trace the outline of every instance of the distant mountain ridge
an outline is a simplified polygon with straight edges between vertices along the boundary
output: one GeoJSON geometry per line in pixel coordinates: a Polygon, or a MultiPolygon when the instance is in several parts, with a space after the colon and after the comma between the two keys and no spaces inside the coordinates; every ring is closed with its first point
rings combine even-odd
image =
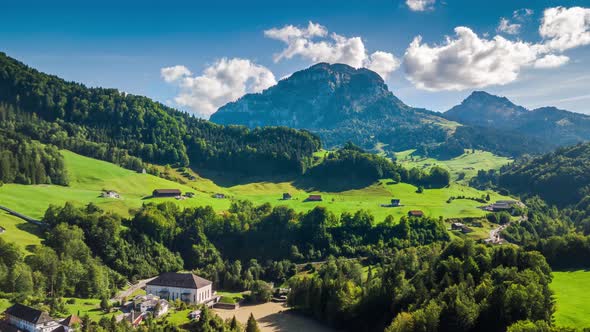
{"type": "Polygon", "coordinates": [[[590,140],[590,116],[584,114],[572,112],[551,107],[545,107],[529,110],[521,106],[516,105],[506,98],[493,95],[480,91],[475,91],[460,104],[443,113],[447,119],[467,125],[513,131],[540,140],[553,147],[573,144],[583,141],[590,140]]]}
{"type": "Polygon", "coordinates": [[[330,147],[343,144],[349,140],[366,148],[371,148],[379,142],[400,149],[415,147],[418,144],[443,142],[454,125],[437,113],[408,106],[390,92],[382,78],[374,72],[363,68],[358,69],[342,64],[319,63],[307,69],[297,72],[261,93],[248,94],[234,102],[228,103],[211,116],[211,121],[221,124],[236,124],[250,127],[267,126],[285,126],[301,129],[306,129],[318,134],[326,146],[330,147]]]}

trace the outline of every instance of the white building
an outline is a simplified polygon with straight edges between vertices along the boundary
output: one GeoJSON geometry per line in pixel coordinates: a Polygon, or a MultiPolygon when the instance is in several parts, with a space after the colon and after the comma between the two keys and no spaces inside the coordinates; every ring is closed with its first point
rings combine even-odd
{"type": "Polygon", "coordinates": [[[133,310],[137,311],[141,313],[152,312],[155,317],[159,317],[163,315],[168,312],[169,306],[169,302],[157,296],[150,294],[146,295],[141,295],[134,297],[133,310]]]}
{"type": "Polygon", "coordinates": [[[23,305],[17,303],[7,309],[4,313],[9,324],[18,329],[28,332],[51,332],[61,326],[58,322],[52,319],[47,312],[39,310],[23,305]]]}
{"type": "Polygon", "coordinates": [[[178,299],[190,304],[205,304],[213,300],[212,282],[191,273],[179,273],[169,272],[162,274],[155,279],[147,283],[146,288],[146,293],[156,295],[164,299],[171,301],[178,299]]]}

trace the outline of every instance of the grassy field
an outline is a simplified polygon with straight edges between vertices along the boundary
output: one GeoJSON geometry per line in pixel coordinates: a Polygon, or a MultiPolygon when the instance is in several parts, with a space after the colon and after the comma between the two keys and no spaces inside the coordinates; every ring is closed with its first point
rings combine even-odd
{"type": "Polygon", "coordinates": [[[0,226],[6,230],[0,234],[0,236],[13,242],[20,246],[24,253],[29,253],[33,247],[41,244],[41,240],[39,236],[39,229],[34,225],[28,223],[3,211],[0,211],[0,226]]]}
{"type": "MultiPolygon", "coordinates": [[[[100,299],[88,299],[74,298],[75,302],[74,304],[68,304],[66,303],[65,307],[69,314],[74,314],[80,317],[87,315],[89,316],[91,320],[98,322],[102,317],[108,317],[109,319],[113,316],[121,314],[121,311],[114,311],[110,313],[106,313],[100,309],[100,299]]],[[[64,298],[66,301],[72,298],[64,298]]]]}
{"type": "Polygon", "coordinates": [[[512,161],[511,159],[504,157],[497,156],[487,151],[475,150],[473,154],[471,150],[466,150],[466,153],[458,157],[447,160],[439,160],[431,158],[423,158],[410,155],[416,150],[407,150],[396,154],[397,161],[406,167],[417,167],[423,169],[428,169],[433,166],[439,166],[449,170],[453,179],[461,183],[467,183],[473,177],[477,175],[477,171],[481,169],[485,170],[494,169],[498,169],[502,166],[512,161]],[[460,173],[464,173],[464,178],[460,179],[460,173]]]}
{"type": "MultiPolygon", "coordinates": [[[[190,180],[182,177],[179,172],[171,171],[172,177],[178,177],[183,184],[147,174],[136,173],[106,162],[84,157],[68,151],[62,151],[70,179],[70,186],[6,184],[0,188],[0,201],[3,205],[35,218],[41,218],[49,204],[63,205],[67,200],[81,205],[92,202],[105,209],[125,215],[129,215],[129,209],[137,208],[147,202],[161,202],[167,200],[175,202],[182,207],[209,205],[219,211],[228,210],[232,199],[246,199],[258,204],[286,205],[300,212],[307,211],[318,205],[325,206],[338,215],[345,211],[353,212],[359,209],[370,209],[378,222],[390,214],[396,217],[404,216],[410,209],[421,209],[429,216],[457,217],[480,216],[485,214],[476,207],[481,204],[468,200],[455,200],[451,203],[445,203],[449,197],[462,195],[479,197],[487,193],[459,184],[453,184],[446,188],[438,189],[427,189],[421,194],[416,193],[416,187],[408,184],[390,184],[386,179],[363,188],[338,192],[307,191],[298,187],[292,182],[282,180],[268,181],[258,181],[241,184],[221,184],[222,180],[213,181],[193,173],[196,179],[190,180]],[[196,197],[184,200],[177,200],[173,198],[150,198],[151,192],[157,188],[178,188],[183,192],[192,191],[196,197]],[[99,197],[102,190],[115,190],[121,195],[121,199],[105,198],[99,197]],[[386,208],[379,205],[390,203],[391,198],[399,198],[403,206],[395,208],[386,208]],[[321,194],[324,202],[304,202],[309,194],[321,194]],[[214,199],[211,194],[219,192],[225,194],[226,199],[214,199]],[[284,192],[290,193],[294,198],[285,202],[281,199],[284,192]]],[[[0,214],[0,223],[9,230],[3,235],[21,243],[25,246],[38,243],[38,239],[32,238],[31,234],[19,228],[20,221],[12,217],[0,214]]],[[[494,193],[490,193],[493,200],[505,198],[494,193]]]]}
{"type": "Polygon", "coordinates": [[[590,327],[590,271],[584,270],[579,270],[575,271],[553,271],[553,280],[550,286],[555,294],[556,304],[556,311],[554,315],[555,323],[559,326],[567,326],[579,328],[590,327]]]}

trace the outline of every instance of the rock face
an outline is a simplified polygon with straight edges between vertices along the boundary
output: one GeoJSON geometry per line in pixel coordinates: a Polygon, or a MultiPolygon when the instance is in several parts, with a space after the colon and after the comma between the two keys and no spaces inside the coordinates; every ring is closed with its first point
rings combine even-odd
{"type": "Polygon", "coordinates": [[[276,85],[258,94],[247,94],[235,102],[228,103],[211,116],[211,121],[221,124],[238,124],[250,127],[267,126],[284,126],[307,129],[320,135],[327,146],[340,145],[349,140],[368,148],[379,142],[390,144],[410,146],[415,142],[445,140],[447,127],[436,124],[449,122],[433,112],[409,107],[391,93],[381,77],[374,72],[364,68],[358,69],[342,64],[319,63],[307,69],[295,73],[288,78],[282,80],[276,85]],[[409,133],[415,133],[408,136],[407,143],[393,138],[395,133],[409,133]],[[419,138],[415,131],[428,127],[428,133],[419,138]]]}
{"type": "Polygon", "coordinates": [[[516,105],[506,98],[493,95],[479,91],[474,92],[460,104],[445,112],[444,116],[448,119],[467,125],[491,128],[495,129],[516,131],[524,135],[536,138],[551,146],[574,144],[578,142],[590,140],[590,116],[583,114],[558,109],[554,107],[545,107],[532,110],[516,105]]]}

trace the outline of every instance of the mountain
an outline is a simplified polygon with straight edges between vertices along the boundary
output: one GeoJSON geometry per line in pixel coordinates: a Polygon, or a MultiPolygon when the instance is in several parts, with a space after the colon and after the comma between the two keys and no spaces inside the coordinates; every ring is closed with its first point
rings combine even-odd
{"type": "Polygon", "coordinates": [[[433,112],[408,106],[390,92],[382,78],[375,72],[362,68],[358,69],[342,64],[319,63],[307,69],[297,72],[261,93],[247,94],[235,102],[228,103],[211,116],[211,121],[221,124],[238,124],[250,127],[269,126],[283,126],[306,129],[318,134],[328,148],[351,141],[365,148],[372,148],[379,143],[384,144],[388,149],[399,150],[415,147],[420,144],[443,142],[456,125],[433,112]]]}
{"type": "Polygon", "coordinates": [[[127,94],[114,89],[90,88],[78,83],[68,82],[58,77],[40,72],[0,52],[0,129],[18,133],[30,138],[87,156],[116,163],[129,169],[142,170],[144,162],[194,167],[259,175],[302,173],[305,168],[310,165],[313,153],[321,147],[320,139],[308,132],[285,128],[266,128],[251,130],[244,127],[227,127],[205,121],[161,104],[146,97],[127,94]]]}
{"type": "Polygon", "coordinates": [[[574,144],[578,142],[590,140],[590,116],[558,109],[553,107],[545,107],[532,110],[516,105],[506,98],[493,95],[480,91],[475,91],[460,104],[443,113],[445,118],[467,125],[511,131],[539,140],[550,147],[574,144]]]}

